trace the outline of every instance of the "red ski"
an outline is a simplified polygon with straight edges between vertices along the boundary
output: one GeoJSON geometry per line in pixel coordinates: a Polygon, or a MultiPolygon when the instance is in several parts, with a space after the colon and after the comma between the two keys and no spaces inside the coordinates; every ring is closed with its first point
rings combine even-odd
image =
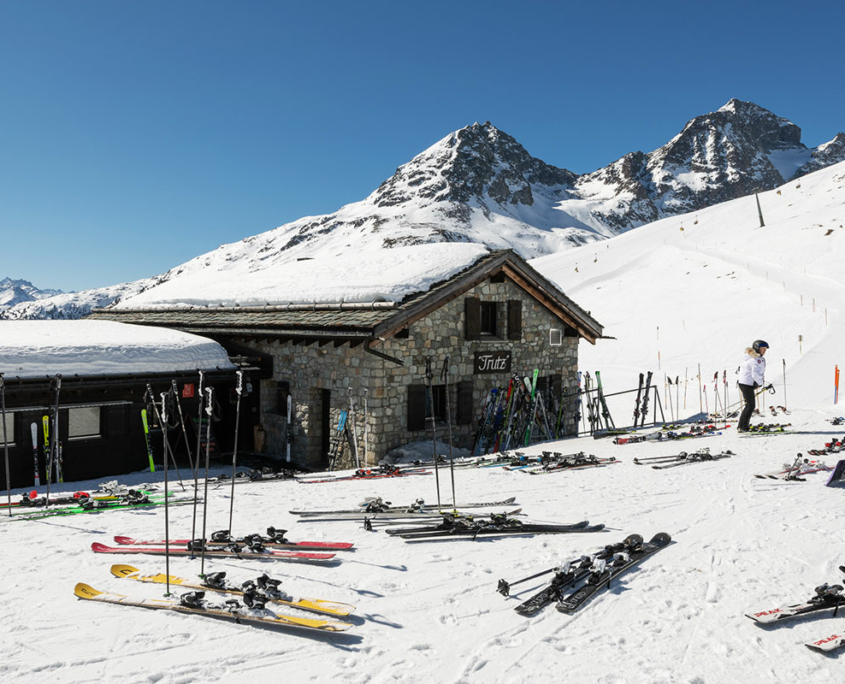
{"type": "MultiPolygon", "coordinates": [[[[288,549],[286,548],[317,550],[350,550],[355,544],[347,542],[332,542],[310,541],[288,542],[262,541],[263,546],[272,549],[288,549]]],[[[149,546],[164,546],[168,543],[164,540],[138,540],[124,536],[114,536],[114,542],[120,545],[149,546]]],[[[208,547],[225,547],[230,542],[212,540],[206,542],[208,547]]],[[[191,541],[187,539],[170,539],[169,545],[185,546],[191,541]]]]}
{"type": "MultiPolygon", "coordinates": [[[[280,560],[329,561],[335,558],[335,553],[302,552],[270,549],[254,551],[247,548],[243,548],[236,551],[229,548],[206,548],[204,556],[213,557],[242,558],[280,560]]],[[[168,553],[173,556],[197,556],[201,554],[201,550],[194,550],[183,547],[159,547],[142,545],[138,546],[125,546],[111,547],[95,542],[90,546],[95,553],[164,555],[168,553]]]]}
{"type": "Polygon", "coordinates": [[[383,478],[393,478],[422,475],[431,475],[430,471],[419,469],[407,470],[403,470],[396,466],[388,465],[383,465],[375,469],[360,469],[355,471],[352,476],[332,477],[328,477],[324,479],[309,479],[299,478],[297,481],[301,483],[321,483],[345,481],[378,479],[383,478]]]}

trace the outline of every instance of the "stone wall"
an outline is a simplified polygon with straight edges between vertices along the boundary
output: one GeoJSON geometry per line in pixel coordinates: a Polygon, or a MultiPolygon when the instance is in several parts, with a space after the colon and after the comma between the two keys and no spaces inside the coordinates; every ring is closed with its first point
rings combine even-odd
{"type": "MultiPolygon", "coordinates": [[[[402,367],[367,352],[363,346],[304,345],[263,341],[241,340],[242,344],[274,357],[273,379],[261,383],[262,424],[267,434],[267,453],[284,453],[285,416],[283,406],[275,413],[278,381],[289,382],[295,410],[292,450],[294,460],[313,468],[325,466],[325,455],[322,451],[322,389],[331,391],[330,428],[333,434],[341,409],[349,409],[349,387],[355,401],[359,452],[364,466],[362,437],[364,388],[368,388],[368,462],[371,466],[393,448],[412,441],[431,439],[431,430],[408,431],[408,387],[425,383],[425,360],[431,358],[437,385],[444,360],[448,356],[453,439],[456,446],[471,447],[483,399],[492,387],[507,387],[510,373],[473,375],[474,352],[511,351],[512,371],[529,377],[536,368],[541,376],[561,375],[564,394],[574,393],[564,411],[567,432],[574,431],[575,391],[577,384],[577,337],[564,337],[559,347],[550,345],[550,328],[565,329],[564,323],[512,281],[494,282],[488,280],[411,325],[407,337],[395,337],[373,345],[375,350],[403,361],[402,367]],[[464,334],[465,302],[466,297],[477,297],[486,302],[496,301],[499,336],[467,341],[464,334]],[[457,382],[473,380],[473,419],[468,425],[455,424],[458,397],[457,382]],[[522,339],[507,340],[507,300],[522,300],[522,339]]],[[[438,439],[446,439],[445,422],[439,428],[438,439]]],[[[348,448],[344,467],[353,467],[348,448]]]]}

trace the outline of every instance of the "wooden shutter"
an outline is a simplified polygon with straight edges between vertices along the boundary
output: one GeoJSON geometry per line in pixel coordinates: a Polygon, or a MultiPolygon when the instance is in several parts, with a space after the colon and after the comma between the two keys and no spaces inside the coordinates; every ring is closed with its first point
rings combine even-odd
{"type": "Polygon", "coordinates": [[[522,302],[519,300],[508,300],[508,339],[517,341],[521,340],[522,334],[522,302]]]}
{"type": "Polygon", "coordinates": [[[460,425],[464,425],[472,423],[474,417],[473,394],[473,383],[471,380],[457,382],[456,424],[460,425]]]}
{"type": "Polygon", "coordinates": [[[481,304],[479,299],[472,297],[465,298],[465,338],[468,340],[479,340],[481,337],[481,304]]]}
{"type": "Polygon", "coordinates": [[[426,403],[426,393],[427,389],[425,385],[421,384],[417,385],[410,385],[408,389],[408,400],[407,429],[410,431],[420,431],[425,429],[426,425],[425,417],[426,403]]]}

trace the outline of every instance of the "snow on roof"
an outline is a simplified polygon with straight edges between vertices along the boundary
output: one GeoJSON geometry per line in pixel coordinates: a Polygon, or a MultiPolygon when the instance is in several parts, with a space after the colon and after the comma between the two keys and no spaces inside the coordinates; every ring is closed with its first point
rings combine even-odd
{"type": "Polygon", "coordinates": [[[484,246],[472,243],[439,243],[397,247],[385,250],[380,243],[370,243],[357,252],[353,249],[343,255],[319,255],[312,258],[272,264],[260,270],[249,270],[250,266],[246,261],[230,264],[230,268],[211,267],[183,274],[122,302],[114,308],[125,309],[200,306],[255,306],[291,303],[400,301],[409,294],[427,291],[432,285],[465,269],[490,251],[484,246]]]}
{"type": "Polygon", "coordinates": [[[18,377],[27,378],[50,376],[60,373],[67,376],[191,371],[196,370],[235,369],[225,350],[217,342],[195,335],[167,329],[105,321],[72,320],[46,321],[0,321],[0,371],[8,378],[18,377]]]}

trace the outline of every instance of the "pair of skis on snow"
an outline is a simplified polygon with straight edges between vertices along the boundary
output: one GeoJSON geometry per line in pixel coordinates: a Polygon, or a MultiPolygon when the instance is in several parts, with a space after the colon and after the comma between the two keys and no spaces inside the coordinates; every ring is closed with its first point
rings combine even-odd
{"type": "MultiPolygon", "coordinates": [[[[815,588],[815,594],[803,603],[792,604],[765,610],[748,613],[745,615],[761,626],[770,626],[811,614],[831,610],[833,618],[837,616],[841,607],[845,610],[845,596],[842,585],[825,583],[815,588]]],[[[830,635],[804,643],[808,648],[823,652],[829,652],[845,646],[845,631],[840,629],[830,635]]],[[[845,574],[845,566],[840,566],[840,570],[845,574]]]]}
{"type": "Polygon", "coordinates": [[[711,454],[708,447],[692,453],[681,452],[676,455],[659,456],[640,458],[635,458],[633,462],[638,465],[651,465],[653,469],[664,469],[703,462],[709,462],[731,457],[736,454],[729,450],[716,454],[711,454]]]}
{"type": "Polygon", "coordinates": [[[604,524],[590,525],[588,521],[583,521],[573,524],[551,524],[524,522],[513,517],[520,511],[509,513],[496,513],[484,518],[478,518],[465,514],[443,513],[440,523],[407,528],[391,529],[385,531],[389,535],[409,541],[421,541],[454,539],[475,540],[481,538],[490,538],[521,535],[579,533],[590,533],[604,530],[604,524]]]}
{"type": "Polygon", "coordinates": [[[329,542],[311,541],[291,542],[284,537],[285,531],[270,527],[267,536],[255,534],[240,538],[231,537],[228,530],[213,533],[210,540],[170,539],[169,544],[164,540],[138,540],[123,536],[114,536],[117,547],[110,547],[96,542],[91,544],[94,553],[164,555],[193,557],[201,553],[211,557],[283,560],[314,562],[335,561],[335,551],[351,550],[354,544],[346,542],[329,542]]]}
{"type": "Polygon", "coordinates": [[[497,591],[506,597],[510,596],[510,589],[516,585],[552,573],[552,579],[543,589],[515,607],[516,612],[526,616],[534,615],[553,602],[557,602],[557,611],[573,614],[598,594],[609,587],[616,578],[672,543],[668,533],[658,533],[647,543],[639,534],[632,534],[619,543],[605,546],[602,550],[594,554],[567,561],[560,565],[513,582],[499,580],[497,591]]]}
{"type": "Polygon", "coordinates": [[[806,460],[800,452],[792,464],[784,463],[782,470],[754,475],[760,479],[771,479],[789,481],[806,481],[801,476],[815,472],[833,470],[823,462],[806,460]]]}
{"type": "MultiPolygon", "coordinates": [[[[320,521],[357,520],[368,517],[372,520],[415,519],[439,519],[446,512],[433,505],[426,504],[422,498],[412,504],[405,506],[394,506],[380,498],[373,498],[363,501],[360,509],[344,509],[329,511],[288,511],[293,515],[297,515],[310,522],[320,521]]],[[[457,504],[457,509],[467,509],[487,507],[505,507],[514,505],[516,498],[513,497],[499,501],[493,502],[461,503],[457,504]]]]}
{"type": "Polygon", "coordinates": [[[86,600],[227,619],[236,622],[291,627],[331,633],[343,632],[351,628],[352,624],[334,618],[349,616],[355,609],[353,605],[320,599],[290,596],[280,588],[281,581],[270,578],[265,574],[253,580],[237,583],[227,580],[225,572],[212,573],[196,581],[160,574],[144,575],[135,567],[128,565],[113,565],[110,570],[115,577],[143,583],[175,585],[189,591],[178,598],[152,599],[135,599],[124,595],[100,591],[84,583],[77,583],[74,592],[76,596],[86,600]],[[266,607],[268,603],[320,614],[320,619],[279,613],[266,607]],[[222,603],[214,603],[204,599],[207,592],[237,596],[222,603]]]}

